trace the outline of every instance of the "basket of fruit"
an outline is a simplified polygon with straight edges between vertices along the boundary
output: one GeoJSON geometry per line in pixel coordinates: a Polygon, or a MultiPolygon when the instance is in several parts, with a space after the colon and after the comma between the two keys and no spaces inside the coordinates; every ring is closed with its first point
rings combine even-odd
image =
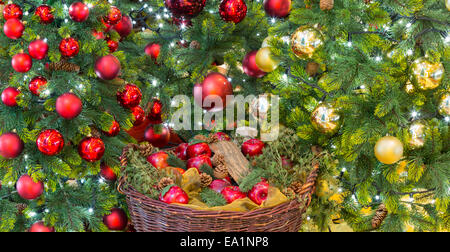
{"type": "Polygon", "coordinates": [[[318,151],[301,150],[295,133],[285,129],[281,134],[279,140],[269,143],[264,143],[257,139],[231,139],[225,134],[220,132],[206,136],[197,136],[189,143],[181,144],[175,148],[160,150],[148,143],[130,144],[125,148],[121,157],[122,175],[118,187],[119,191],[126,195],[129,210],[135,229],[139,232],[295,232],[299,231],[307,208],[310,204],[318,174],[320,160],[324,155],[318,151]]]}

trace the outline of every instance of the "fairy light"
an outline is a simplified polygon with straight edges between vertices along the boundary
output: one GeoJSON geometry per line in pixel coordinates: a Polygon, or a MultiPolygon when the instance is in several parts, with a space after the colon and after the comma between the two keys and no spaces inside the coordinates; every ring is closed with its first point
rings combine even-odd
{"type": "Polygon", "coordinates": [[[378,195],[376,195],[375,198],[375,200],[378,200],[376,201],[380,200],[380,196],[378,195]]]}
{"type": "Polygon", "coordinates": [[[375,59],[375,61],[379,62],[383,59],[382,58],[381,56],[377,56],[375,59]]]}
{"type": "Polygon", "coordinates": [[[350,40],[347,44],[348,47],[352,47],[352,42],[350,40]]]}
{"type": "Polygon", "coordinates": [[[410,50],[406,50],[408,51],[406,52],[408,56],[414,55],[413,54],[413,50],[409,49],[410,50]]]}
{"type": "Polygon", "coordinates": [[[89,208],[88,211],[89,213],[93,213],[93,208],[89,208]]]}
{"type": "Polygon", "coordinates": [[[449,122],[450,121],[450,117],[448,116],[447,116],[443,119],[447,122],[449,122]]]}
{"type": "Polygon", "coordinates": [[[152,84],[155,88],[158,84],[157,80],[153,80],[152,83],[152,84]]]}
{"type": "Polygon", "coordinates": [[[343,171],[343,173],[347,171],[346,167],[343,167],[341,171],[342,173],[343,171]]]}
{"type": "Polygon", "coordinates": [[[414,110],[414,111],[411,112],[411,116],[414,118],[418,117],[419,115],[419,113],[418,112],[414,110]]]}

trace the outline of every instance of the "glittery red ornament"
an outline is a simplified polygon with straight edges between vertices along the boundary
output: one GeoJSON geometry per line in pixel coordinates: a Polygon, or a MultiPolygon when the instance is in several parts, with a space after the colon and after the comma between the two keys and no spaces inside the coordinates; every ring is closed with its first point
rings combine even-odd
{"type": "Polygon", "coordinates": [[[103,222],[108,229],[114,231],[120,231],[125,229],[128,223],[128,218],[126,214],[123,210],[118,208],[115,208],[111,210],[111,214],[103,216],[103,222]]]}
{"type": "Polygon", "coordinates": [[[96,31],[94,30],[93,29],[92,34],[97,40],[104,39],[105,39],[105,36],[103,32],[101,31],[96,31]]]}
{"type": "Polygon", "coordinates": [[[203,108],[209,111],[216,112],[222,110],[226,107],[227,104],[226,97],[233,94],[233,90],[232,86],[228,80],[227,77],[219,73],[213,72],[208,74],[204,81],[200,84],[195,85],[193,90],[194,98],[199,105],[200,100],[203,108]]]}
{"type": "Polygon", "coordinates": [[[113,122],[108,132],[104,132],[107,136],[112,137],[117,136],[120,132],[120,125],[117,121],[113,121],[113,122]]]}
{"type": "Polygon", "coordinates": [[[196,16],[202,11],[205,6],[206,0],[165,0],[165,4],[166,6],[171,12],[175,17],[183,17],[192,18],[196,16]]]}
{"type": "Polygon", "coordinates": [[[48,82],[47,79],[41,76],[37,76],[32,79],[29,84],[29,89],[34,95],[38,96],[40,95],[40,91],[42,87],[46,86],[48,82]]]}
{"type": "Polygon", "coordinates": [[[80,156],[85,160],[89,162],[95,162],[100,160],[103,156],[105,151],[105,147],[104,143],[101,138],[91,137],[87,137],[81,141],[78,147],[78,151],[80,156]]]}
{"type": "Polygon", "coordinates": [[[17,97],[20,93],[20,92],[17,88],[13,87],[9,87],[4,90],[3,91],[1,95],[1,99],[4,105],[11,107],[13,107],[17,106],[17,97]]]}
{"type": "Polygon", "coordinates": [[[49,24],[53,22],[54,20],[54,15],[53,15],[51,7],[47,5],[42,5],[36,8],[35,15],[39,17],[42,24],[49,24]]]}
{"type": "Polygon", "coordinates": [[[94,68],[96,73],[98,77],[104,80],[111,80],[116,78],[120,72],[121,69],[121,65],[119,60],[113,55],[107,55],[98,59],[95,64],[94,68]]]}
{"type": "Polygon", "coordinates": [[[54,228],[52,227],[45,226],[45,225],[43,221],[40,221],[35,223],[30,227],[29,232],[45,233],[48,232],[55,232],[54,228]]]}
{"type": "Polygon", "coordinates": [[[87,5],[81,2],[74,2],[69,8],[69,15],[73,21],[78,22],[83,22],[87,20],[89,16],[89,9],[87,5]]]}
{"type": "Polygon", "coordinates": [[[8,132],[10,133],[5,133],[0,136],[0,156],[7,159],[12,159],[18,157],[22,152],[24,147],[24,143],[23,142],[17,134],[12,132],[8,132]]]}
{"type": "Polygon", "coordinates": [[[145,132],[144,137],[145,135],[145,140],[152,144],[154,146],[160,148],[162,148],[166,146],[170,140],[170,131],[168,128],[161,124],[157,125],[150,125],[145,132]]]}
{"type": "Polygon", "coordinates": [[[18,19],[22,19],[23,15],[23,12],[19,5],[15,4],[7,4],[3,10],[3,15],[5,20],[14,19],[14,18],[18,19]]]}
{"type": "Polygon", "coordinates": [[[30,43],[28,47],[28,51],[30,56],[35,59],[40,60],[44,59],[47,55],[49,48],[48,44],[43,40],[37,39],[30,43]]]}
{"type": "Polygon", "coordinates": [[[162,119],[162,107],[163,105],[159,99],[155,99],[152,103],[150,110],[150,111],[147,117],[149,120],[151,124],[160,124],[163,122],[162,119]]]}
{"type": "Polygon", "coordinates": [[[4,34],[9,38],[12,39],[17,39],[22,37],[23,33],[23,32],[25,28],[21,20],[17,19],[10,19],[6,21],[3,27],[4,34]]]}
{"type": "Polygon", "coordinates": [[[122,18],[122,15],[121,10],[114,6],[111,6],[109,11],[108,15],[103,18],[104,22],[110,25],[114,25],[120,22],[122,18]]]}
{"type": "Polygon", "coordinates": [[[144,122],[145,118],[145,111],[140,106],[136,106],[136,107],[131,108],[132,113],[134,117],[134,121],[133,126],[138,126],[144,122]]]}
{"type": "Polygon", "coordinates": [[[32,65],[33,64],[32,59],[28,54],[24,53],[20,53],[13,56],[11,63],[14,70],[18,72],[23,73],[27,72],[31,69],[32,65]]]}
{"type": "Polygon", "coordinates": [[[101,168],[100,175],[105,179],[111,181],[115,181],[117,179],[117,175],[114,173],[113,169],[104,163],[101,164],[101,168]]]}
{"type": "Polygon", "coordinates": [[[70,93],[65,93],[57,98],[56,103],[56,111],[59,115],[65,119],[69,120],[74,118],[78,116],[81,112],[83,107],[82,102],[80,98],[74,94],[70,93]]]}
{"type": "Polygon", "coordinates": [[[64,146],[64,138],[60,132],[51,128],[40,133],[36,141],[37,146],[40,152],[44,154],[49,156],[53,156],[59,154],[62,150],[64,146]]]}
{"type": "Polygon", "coordinates": [[[106,38],[106,40],[110,53],[112,53],[116,51],[117,51],[119,44],[117,41],[112,40],[108,38],[107,40],[106,38]]]}
{"type": "Polygon", "coordinates": [[[68,57],[72,57],[76,56],[79,52],[79,44],[77,40],[73,38],[67,38],[65,39],[64,39],[60,42],[59,49],[61,53],[62,56],[68,57]]]}
{"type": "Polygon", "coordinates": [[[35,182],[33,180],[29,175],[22,175],[18,180],[16,184],[16,188],[18,193],[21,198],[28,200],[33,200],[41,196],[44,190],[44,186],[42,182],[41,181],[35,182]]]}
{"type": "Polygon", "coordinates": [[[219,8],[219,12],[222,19],[227,22],[233,22],[236,24],[241,22],[246,16],[247,12],[247,8],[246,4],[244,0],[223,0],[219,8]]]}
{"type": "Polygon", "coordinates": [[[172,24],[174,24],[178,26],[179,27],[183,27],[181,26],[188,27],[192,26],[192,21],[190,19],[182,18],[173,17],[172,20],[172,24]]]}
{"type": "Polygon", "coordinates": [[[259,69],[259,68],[256,64],[255,58],[258,51],[253,51],[249,53],[245,56],[245,57],[242,64],[244,72],[249,76],[252,77],[256,78],[260,78],[266,75],[267,74],[263,71],[259,69]]]}
{"type": "Polygon", "coordinates": [[[142,94],[140,89],[135,85],[133,84],[127,84],[121,92],[120,90],[117,94],[117,99],[118,101],[123,107],[128,108],[132,108],[138,106],[140,103],[142,98],[142,94]]]}
{"type": "Polygon", "coordinates": [[[120,22],[115,25],[114,25],[113,29],[118,32],[121,37],[124,38],[128,36],[131,32],[133,28],[133,24],[131,18],[128,16],[122,16],[122,18],[120,22]]]}
{"type": "Polygon", "coordinates": [[[145,53],[150,56],[151,56],[152,59],[156,60],[158,57],[160,53],[160,48],[162,47],[158,44],[154,43],[149,43],[145,48],[145,53]]]}
{"type": "Polygon", "coordinates": [[[272,17],[276,17],[281,18],[285,17],[290,13],[291,7],[291,0],[264,0],[264,7],[267,14],[272,17]]]}

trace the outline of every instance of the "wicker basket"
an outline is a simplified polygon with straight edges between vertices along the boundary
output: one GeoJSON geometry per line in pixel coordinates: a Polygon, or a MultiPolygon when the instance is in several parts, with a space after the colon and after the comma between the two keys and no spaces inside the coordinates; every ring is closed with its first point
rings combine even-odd
{"type": "MultiPolygon", "coordinates": [[[[319,165],[316,165],[303,186],[300,195],[300,201],[295,200],[269,208],[264,208],[247,212],[215,211],[201,211],[178,205],[169,204],[156,200],[154,200],[135,190],[132,186],[124,186],[126,182],[126,173],[119,179],[118,189],[120,193],[126,195],[127,202],[133,225],[138,232],[296,232],[300,230],[303,216],[311,201],[311,197],[315,190],[315,183],[318,175],[319,165]]],[[[121,158],[122,164],[127,165],[126,154],[129,147],[124,150],[124,154],[121,158]]],[[[136,145],[131,147],[138,148],[136,145]]]]}

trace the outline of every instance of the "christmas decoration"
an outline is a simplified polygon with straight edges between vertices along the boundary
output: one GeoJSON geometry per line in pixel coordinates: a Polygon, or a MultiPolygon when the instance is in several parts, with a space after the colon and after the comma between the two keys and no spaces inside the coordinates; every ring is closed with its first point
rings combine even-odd
{"type": "Polygon", "coordinates": [[[165,147],[168,143],[170,139],[170,133],[169,129],[165,126],[161,125],[150,125],[145,132],[145,140],[149,142],[154,146],[160,148],[165,147]]]}
{"type": "Polygon", "coordinates": [[[47,79],[41,76],[37,76],[32,79],[29,84],[29,89],[31,93],[37,96],[39,96],[41,92],[39,91],[44,87],[46,86],[48,82],[47,79]]]}
{"type": "Polygon", "coordinates": [[[128,36],[131,32],[133,28],[133,24],[131,18],[128,16],[124,15],[121,20],[120,22],[113,26],[113,29],[118,32],[122,39],[128,36]]]}
{"type": "Polygon", "coordinates": [[[162,178],[159,183],[158,182],[157,188],[162,191],[162,190],[168,186],[173,185],[175,184],[173,180],[173,179],[165,177],[166,178],[162,178]]]}
{"type": "Polygon", "coordinates": [[[214,174],[216,178],[225,178],[229,175],[236,181],[241,181],[244,177],[250,173],[249,162],[244,155],[239,147],[234,142],[230,141],[220,141],[215,143],[210,144],[210,148],[215,154],[213,158],[215,166],[214,174]]]}
{"type": "Polygon", "coordinates": [[[211,157],[212,155],[211,149],[207,143],[199,143],[191,145],[187,148],[187,154],[189,158],[198,157],[196,156],[205,155],[211,157]]]}
{"type": "Polygon", "coordinates": [[[265,146],[264,142],[261,141],[257,139],[250,139],[243,143],[242,147],[241,148],[243,154],[247,156],[247,155],[251,157],[257,156],[262,154],[263,150],[265,146]]]}
{"type": "Polygon", "coordinates": [[[133,125],[136,126],[137,126],[143,123],[145,119],[145,111],[140,106],[136,106],[136,107],[131,108],[132,113],[134,117],[134,120],[133,125]]]}
{"type": "Polygon", "coordinates": [[[420,148],[424,146],[425,142],[425,137],[426,125],[420,121],[415,121],[417,122],[412,123],[409,128],[409,142],[408,142],[411,148],[420,148]]]}
{"type": "Polygon", "coordinates": [[[115,120],[114,120],[111,126],[108,131],[109,132],[104,132],[107,136],[112,137],[117,136],[120,132],[120,124],[115,120]]]}
{"type": "Polygon", "coordinates": [[[147,161],[151,164],[156,168],[159,169],[163,169],[169,166],[167,162],[169,156],[168,155],[166,152],[161,151],[148,156],[147,161]]]}
{"type": "Polygon", "coordinates": [[[117,51],[119,44],[118,42],[108,38],[109,39],[106,39],[107,44],[109,49],[109,52],[112,53],[116,51],[117,51]]]}
{"type": "Polygon", "coordinates": [[[23,73],[27,72],[31,69],[33,62],[32,63],[32,59],[28,54],[22,53],[20,53],[13,56],[11,63],[13,68],[16,72],[23,73]]]}
{"type": "Polygon", "coordinates": [[[233,94],[233,90],[232,86],[228,80],[227,77],[219,73],[213,72],[208,75],[200,85],[194,87],[193,93],[196,100],[201,101],[202,108],[212,112],[222,111],[227,105],[227,96],[233,94]],[[221,104],[216,104],[219,100],[220,98],[221,104]]]}
{"type": "Polygon", "coordinates": [[[258,68],[267,73],[274,71],[278,66],[280,64],[279,60],[275,59],[272,54],[270,48],[266,47],[265,48],[261,48],[257,53],[255,57],[255,62],[258,68]]]}
{"type": "Polygon", "coordinates": [[[47,5],[41,5],[36,8],[35,15],[39,17],[42,24],[49,24],[53,22],[54,20],[54,18],[51,7],[47,5]]]}
{"type": "Polygon", "coordinates": [[[79,52],[79,44],[77,40],[73,38],[69,37],[69,38],[62,39],[59,45],[59,49],[62,56],[68,57],[71,58],[76,56],[79,52]]]}
{"type": "Polygon", "coordinates": [[[391,136],[388,136],[381,138],[376,144],[374,149],[376,158],[382,163],[387,164],[393,164],[399,161],[403,156],[403,145],[401,141],[395,137],[391,136]]]}
{"type": "Polygon", "coordinates": [[[1,97],[3,104],[10,107],[14,107],[17,106],[17,97],[20,93],[20,92],[17,88],[11,87],[9,87],[2,91],[1,97]]]}
{"type": "Polygon", "coordinates": [[[151,124],[160,124],[163,122],[162,117],[162,109],[163,105],[159,99],[154,99],[150,108],[150,111],[147,117],[151,124]]]}
{"type": "Polygon", "coordinates": [[[44,186],[42,182],[41,181],[35,182],[33,180],[29,175],[22,175],[17,181],[16,186],[17,192],[21,198],[28,200],[33,200],[41,196],[44,190],[44,186]]]}
{"type": "Polygon", "coordinates": [[[117,178],[116,174],[114,173],[113,169],[104,163],[101,164],[101,169],[100,174],[103,178],[109,181],[115,181],[117,178]]]}
{"type": "Polygon", "coordinates": [[[83,22],[87,20],[89,16],[89,9],[87,5],[81,2],[73,2],[69,8],[69,15],[73,21],[78,22],[83,22]]]}
{"type": "Polygon", "coordinates": [[[450,116],[450,93],[446,93],[441,97],[439,105],[439,113],[444,116],[450,116]]]}
{"type": "Polygon", "coordinates": [[[231,141],[231,138],[226,134],[222,132],[216,132],[213,136],[219,141],[231,141]]]}
{"type": "Polygon", "coordinates": [[[113,208],[110,214],[103,217],[103,222],[106,227],[110,230],[115,231],[120,231],[125,229],[128,223],[128,218],[125,212],[121,209],[117,208],[113,208]]]}
{"type": "Polygon", "coordinates": [[[219,12],[222,19],[227,22],[232,22],[236,24],[241,22],[246,16],[247,12],[247,8],[246,4],[244,0],[223,0],[219,8],[219,12]]]}
{"type": "Polygon", "coordinates": [[[9,38],[12,39],[17,39],[22,37],[23,33],[23,32],[25,28],[22,22],[18,19],[8,19],[5,23],[3,27],[4,34],[9,38]]]}
{"type": "Polygon", "coordinates": [[[46,233],[51,232],[55,232],[54,228],[53,227],[45,226],[44,222],[43,221],[39,221],[30,226],[29,232],[46,233]]]}
{"type": "Polygon", "coordinates": [[[291,39],[291,46],[294,54],[301,58],[311,58],[316,50],[323,44],[323,36],[319,31],[314,28],[307,26],[301,26],[292,34],[291,39]]]}
{"type": "Polygon", "coordinates": [[[109,25],[114,25],[118,23],[122,20],[122,15],[121,10],[114,6],[111,6],[109,12],[107,16],[103,18],[103,21],[109,25]]]}
{"type": "Polygon", "coordinates": [[[102,79],[105,80],[111,80],[116,78],[119,74],[121,70],[121,65],[119,60],[113,55],[105,55],[107,56],[100,57],[96,62],[94,68],[97,76],[102,79]]]}
{"type": "Polygon", "coordinates": [[[329,10],[333,9],[334,5],[334,0],[320,0],[320,9],[323,11],[329,10]]]}
{"type": "Polygon", "coordinates": [[[28,49],[29,55],[33,58],[37,60],[41,60],[45,58],[47,55],[49,48],[49,47],[46,41],[38,39],[29,44],[28,49]]]}
{"type": "Polygon", "coordinates": [[[165,6],[170,10],[173,15],[174,16],[178,18],[192,18],[196,16],[202,11],[205,6],[206,0],[165,0],[165,6]]]}
{"type": "Polygon", "coordinates": [[[201,173],[200,176],[200,178],[201,188],[205,188],[209,186],[212,182],[213,180],[211,176],[205,173],[201,173]]]}
{"type": "Polygon", "coordinates": [[[380,227],[380,226],[386,217],[387,217],[388,211],[385,205],[384,204],[380,204],[379,208],[377,210],[375,215],[372,220],[372,228],[376,229],[376,228],[380,227]]]}
{"type": "Polygon", "coordinates": [[[335,134],[340,129],[342,122],[341,117],[336,110],[331,104],[327,103],[323,103],[318,105],[311,115],[311,122],[315,129],[323,133],[328,134],[335,134]]]}
{"type": "Polygon", "coordinates": [[[36,143],[37,146],[39,151],[44,154],[49,156],[53,156],[59,154],[62,150],[64,146],[64,138],[60,132],[56,130],[52,129],[48,129],[41,132],[38,136],[36,143]]]}
{"type": "Polygon", "coordinates": [[[209,184],[209,188],[217,192],[217,193],[221,193],[224,188],[232,185],[226,180],[224,179],[217,179],[213,181],[212,181],[210,185],[209,184]]]}
{"type": "Polygon", "coordinates": [[[411,68],[412,70],[412,76],[416,84],[420,89],[424,90],[428,90],[437,88],[440,84],[443,78],[445,71],[442,63],[438,62],[432,63],[424,58],[420,58],[415,61],[414,62],[411,68]]]}
{"type": "Polygon", "coordinates": [[[264,180],[255,185],[248,193],[248,197],[255,203],[258,205],[260,205],[267,199],[269,188],[269,184],[264,180]]]}
{"type": "Polygon", "coordinates": [[[448,11],[450,11],[450,0],[445,0],[445,4],[448,11]]]}
{"type": "Polygon", "coordinates": [[[101,31],[97,31],[93,30],[91,34],[98,40],[102,40],[105,39],[105,36],[103,32],[101,31]]]}
{"type": "Polygon", "coordinates": [[[159,44],[153,43],[149,43],[145,48],[145,53],[150,56],[153,60],[157,60],[158,57],[160,53],[161,46],[159,44]]]}
{"type": "Polygon", "coordinates": [[[291,0],[264,0],[264,8],[267,14],[272,17],[282,18],[287,16],[290,12],[291,8],[291,0]]]}
{"type": "Polygon", "coordinates": [[[318,63],[314,62],[308,62],[305,71],[306,69],[306,73],[311,77],[317,76],[316,75],[320,67],[320,65],[318,63]]]}
{"type": "Polygon", "coordinates": [[[124,87],[123,91],[119,91],[117,94],[117,99],[118,101],[121,105],[122,106],[126,108],[132,108],[137,106],[141,103],[142,94],[140,90],[136,85],[132,84],[128,84],[124,87]]]}
{"type": "Polygon", "coordinates": [[[12,159],[18,157],[22,152],[24,148],[24,144],[20,138],[17,134],[12,132],[7,132],[9,133],[5,133],[0,136],[0,156],[7,159],[12,159]]]}
{"type": "Polygon", "coordinates": [[[238,186],[226,186],[221,192],[222,196],[224,197],[228,204],[230,204],[236,200],[246,198],[246,197],[245,193],[241,192],[238,186]]]}
{"type": "Polygon", "coordinates": [[[3,16],[5,20],[14,19],[22,19],[23,15],[23,12],[19,5],[15,4],[9,4],[5,6],[3,10],[3,16]]]}
{"type": "Polygon", "coordinates": [[[256,64],[256,55],[258,51],[250,51],[245,57],[242,64],[244,72],[249,76],[252,77],[256,78],[260,78],[266,75],[266,74],[264,71],[260,70],[256,64]]]}
{"type": "Polygon", "coordinates": [[[81,113],[83,106],[81,99],[79,97],[72,93],[65,93],[57,98],[56,103],[56,111],[59,115],[65,119],[69,120],[74,118],[78,116],[81,113]]]}
{"type": "Polygon", "coordinates": [[[188,159],[187,162],[187,167],[190,168],[196,168],[200,173],[200,168],[204,165],[209,165],[207,166],[212,167],[212,164],[211,159],[209,156],[205,155],[201,155],[188,159]]]}
{"type": "Polygon", "coordinates": [[[160,197],[160,201],[170,204],[176,203],[179,204],[188,204],[189,200],[189,198],[187,194],[180,187],[173,185],[169,187],[171,188],[166,189],[166,188],[162,191],[160,197]]]}
{"type": "Polygon", "coordinates": [[[187,148],[188,150],[189,144],[187,143],[183,143],[179,145],[178,145],[176,149],[175,150],[175,154],[179,159],[184,160],[184,161],[188,159],[187,152],[187,148]]]}
{"type": "Polygon", "coordinates": [[[100,138],[92,137],[88,137],[86,138],[85,138],[79,143],[78,150],[79,155],[85,160],[89,162],[94,162],[98,161],[103,157],[105,150],[105,146],[103,142],[100,138]]]}

